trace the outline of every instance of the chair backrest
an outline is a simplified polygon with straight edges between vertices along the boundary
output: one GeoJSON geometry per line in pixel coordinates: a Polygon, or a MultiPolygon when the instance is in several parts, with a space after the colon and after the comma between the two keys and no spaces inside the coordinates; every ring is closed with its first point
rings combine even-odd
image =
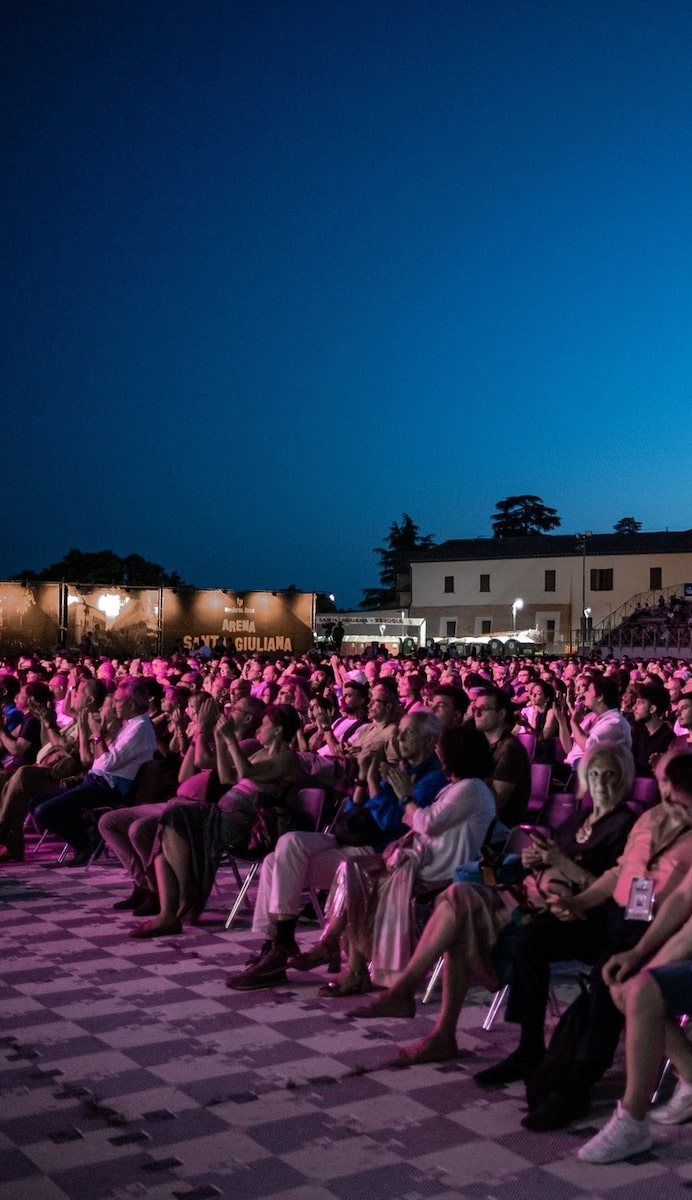
{"type": "Polygon", "coordinates": [[[541,764],[533,762],[531,766],[531,791],[528,804],[528,811],[532,814],[541,809],[546,801],[549,791],[552,773],[552,767],[548,764],[541,764]]]}
{"type": "Polygon", "coordinates": [[[535,755],[537,739],[535,734],[527,731],[518,731],[515,736],[522,744],[526,750],[530,761],[533,762],[535,755]]]}
{"type": "Polygon", "coordinates": [[[639,810],[643,811],[648,808],[652,807],[660,801],[660,793],[657,780],[653,777],[635,777],[630,800],[639,810]]]}
{"type": "Polygon", "coordinates": [[[573,793],[555,793],[548,796],[540,813],[540,824],[547,826],[550,830],[554,830],[576,811],[582,807],[582,800],[573,793]]]}
{"type": "Polygon", "coordinates": [[[161,802],[172,798],[176,794],[177,786],[177,768],[168,763],[153,758],[139,767],[128,795],[128,808],[144,804],[161,802]]]}
{"type": "Polygon", "coordinates": [[[319,831],[322,817],[326,794],[325,790],[320,788],[302,788],[298,790],[297,801],[297,808],[306,816],[310,823],[313,831],[319,831]]]}

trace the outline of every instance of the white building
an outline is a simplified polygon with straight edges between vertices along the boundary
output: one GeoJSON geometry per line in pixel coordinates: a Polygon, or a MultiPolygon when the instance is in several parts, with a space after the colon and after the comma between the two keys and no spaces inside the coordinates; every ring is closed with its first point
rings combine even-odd
{"type": "Polygon", "coordinates": [[[549,649],[572,649],[583,640],[583,631],[614,627],[638,605],[655,605],[660,595],[692,597],[692,530],[681,532],[642,533],[630,534],[542,535],[508,538],[489,538],[448,541],[412,558],[408,590],[402,590],[401,602],[409,607],[410,616],[426,618],[428,637],[438,639],[486,634],[513,629],[512,606],[518,598],[523,602],[515,627],[542,629],[549,649]]]}

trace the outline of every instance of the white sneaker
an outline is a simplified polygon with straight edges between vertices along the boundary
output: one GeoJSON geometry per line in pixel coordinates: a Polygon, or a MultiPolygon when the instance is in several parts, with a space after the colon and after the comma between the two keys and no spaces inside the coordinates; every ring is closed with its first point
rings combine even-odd
{"type": "Polygon", "coordinates": [[[651,1120],[657,1123],[671,1125],[683,1123],[692,1117],[692,1084],[685,1083],[681,1078],[671,1098],[666,1104],[652,1109],[650,1114],[651,1120]]]}
{"type": "Polygon", "coordinates": [[[607,1124],[591,1139],[578,1150],[577,1155],[581,1161],[597,1164],[603,1164],[616,1162],[648,1149],[654,1144],[650,1133],[648,1118],[643,1121],[637,1121],[626,1112],[619,1101],[616,1109],[607,1124]]]}

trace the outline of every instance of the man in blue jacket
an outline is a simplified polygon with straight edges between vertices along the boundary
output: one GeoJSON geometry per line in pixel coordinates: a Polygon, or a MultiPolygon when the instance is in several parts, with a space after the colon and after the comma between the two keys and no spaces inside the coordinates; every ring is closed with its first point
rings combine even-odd
{"type": "Polygon", "coordinates": [[[258,958],[243,973],[228,980],[228,986],[236,990],[251,990],[274,986],[286,981],[285,971],[288,960],[298,952],[295,930],[305,888],[325,889],[330,887],[338,866],[345,858],[373,854],[406,832],[402,819],[405,804],[412,800],[421,807],[429,806],[447,781],[435,753],[435,747],[440,735],[440,724],[432,713],[424,710],[402,717],[398,730],[401,766],[395,767],[385,761],[381,749],[359,759],[359,778],[351,803],[352,810],[360,810],[371,829],[372,839],[368,845],[341,845],[334,834],[294,832],[283,835],[272,852],[263,861],[253,919],[253,931],[267,938],[258,958]]]}

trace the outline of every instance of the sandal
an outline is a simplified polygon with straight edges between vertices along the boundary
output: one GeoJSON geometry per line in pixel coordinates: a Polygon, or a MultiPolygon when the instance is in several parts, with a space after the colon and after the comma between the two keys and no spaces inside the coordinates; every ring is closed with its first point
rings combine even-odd
{"type": "Polygon", "coordinates": [[[318,995],[326,997],[336,998],[351,995],[368,993],[373,988],[368,974],[355,974],[348,971],[345,975],[325,984],[318,989],[318,995]]]}
{"type": "Polygon", "coordinates": [[[317,942],[311,950],[297,954],[289,960],[288,966],[299,971],[307,971],[326,964],[330,973],[335,974],[341,969],[341,957],[339,945],[325,940],[317,942]]]}

